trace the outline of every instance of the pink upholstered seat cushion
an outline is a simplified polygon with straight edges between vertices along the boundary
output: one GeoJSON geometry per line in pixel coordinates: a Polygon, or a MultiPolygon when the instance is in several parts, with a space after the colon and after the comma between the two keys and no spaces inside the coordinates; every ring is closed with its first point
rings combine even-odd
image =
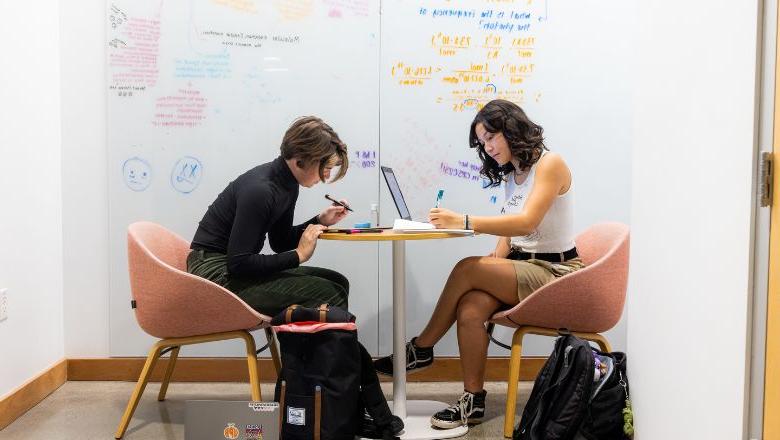
{"type": "Polygon", "coordinates": [[[627,285],[629,246],[629,227],[620,223],[601,223],[590,227],[576,238],[577,250],[587,267],[556,280],[542,287],[511,309],[497,313],[491,318],[491,322],[512,327],[526,325],[550,328],[566,328],[572,331],[598,333],[606,331],[613,327],[621,317],[624,305],[627,285]]]}
{"type": "Polygon", "coordinates": [[[230,291],[212,282],[186,272],[186,259],[189,252],[189,243],[174,233],[157,224],[149,222],[136,222],[128,227],[128,256],[131,292],[136,304],[135,314],[140,327],[150,335],[160,338],[185,337],[268,326],[271,318],[257,312],[230,291]]]}

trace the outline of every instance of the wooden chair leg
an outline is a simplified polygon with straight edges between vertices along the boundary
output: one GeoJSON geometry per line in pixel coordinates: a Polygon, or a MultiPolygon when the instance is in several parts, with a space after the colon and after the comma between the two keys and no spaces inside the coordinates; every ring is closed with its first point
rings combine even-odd
{"type": "Polygon", "coordinates": [[[257,359],[255,342],[253,337],[248,331],[244,331],[242,336],[245,342],[246,346],[247,359],[252,399],[254,401],[261,401],[261,393],[259,379],[257,359]]]}
{"type": "Polygon", "coordinates": [[[595,342],[599,345],[601,351],[606,352],[610,352],[612,351],[609,343],[605,337],[600,334],[590,334],[588,339],[595,342]]]}
{"type": "Polygon", "coordinates": [[[151,349],[148,355],[144,366],[126,409],[115,434],[115,439],[121,439],[126,431],[133,414],[144,391],[161,351],[165,346],[164,341],[158,341],[151,349]]]}
{"type": "Polygon", "coordinates": [[[266,327],[265,331],[268,342],[270,346],[271,356],[273,361],[277,376],[278,378],[281,371],[281,362],[277,342],[277,340],[273,331],[270,327],[266,327]]]}
{"type": "Polygon", "coordinates": [[[173,347],[169,357],[169,359],[166,371],[160,386],[158,397],[158,401],[164,401],[169,383],[174,370],[178,355],[180,350],[180,346],[173,347]]]}
{"type": "Polygon", "coordinates": [[[507,438],[511,438],[513,433],[517,398],[517,391],[519,383],[522,349],[522,341],[525,334],[525,329],[521,327],[515,331],[513,336],[510,363],[510,371],[508,380],[508,384],[503,435],[507,438]]]}

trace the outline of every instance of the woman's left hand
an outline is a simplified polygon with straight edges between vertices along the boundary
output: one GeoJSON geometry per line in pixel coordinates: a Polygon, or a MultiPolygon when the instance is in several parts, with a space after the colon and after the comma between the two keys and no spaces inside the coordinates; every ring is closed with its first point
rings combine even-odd
{"type": "Polygon", "coordinates": [[[438,229],[463,229],[463,215],[447,209],[441,208],[432,208],[429,213],[429,221],[438,229]]]}
{"type": "MultiPolygon", "coordinates": [[[[318,216],[319,223],[325,226],[331,226],[337,223],[347,216],[347,210],[342,206],[336,205],[334,204],[324,209],[318,216]]],[[[346,200],[340,200],[341,203],[348,204],[346,200]]]]}

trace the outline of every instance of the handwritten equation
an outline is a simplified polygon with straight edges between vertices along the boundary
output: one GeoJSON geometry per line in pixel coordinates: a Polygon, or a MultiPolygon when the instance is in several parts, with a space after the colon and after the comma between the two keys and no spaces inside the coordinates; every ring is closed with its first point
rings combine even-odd
{"type": "Polygon", "coordinates": [[[412,30],[398,30],[400,38],[405,38],[410,42],[409,52],[427,53],[428,62],[411,62],[401,57],[390,64],[388,73],[392,83],[403,89],[409,89],[409,93],[420,93],[429,88],[437,104],[447,105],[452,111],[459,112],[480,110],[489,100],[506,99],[516,103],[541,102],[542,92],[534,89],[534,78],[540,67],[536,59],[538,32],[548,21],[547,2],[538,0],[483,0],[483,7],[457,8],[455,1],[445,7],[432,7],[425,5],[406,11],[412,30]],[[422,29],[433,29],[420,39],[422,29]]]}

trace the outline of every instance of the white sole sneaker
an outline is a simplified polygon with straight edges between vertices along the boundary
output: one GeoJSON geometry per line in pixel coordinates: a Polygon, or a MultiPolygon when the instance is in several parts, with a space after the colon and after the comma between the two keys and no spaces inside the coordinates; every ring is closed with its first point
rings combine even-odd
{"type": "MultiPolygon", "coordinates": [[[[448,421],[437,419],[432,417],[430,421],[431,425],[437,428],[446,429],[450,429],[457,428],[463,425],[461,421],[448,421]]],[[[475,419],[473,420],[469,419],[468,424],[469,426],[481,424],[483,420],[479,419],[475,419]]]]}

